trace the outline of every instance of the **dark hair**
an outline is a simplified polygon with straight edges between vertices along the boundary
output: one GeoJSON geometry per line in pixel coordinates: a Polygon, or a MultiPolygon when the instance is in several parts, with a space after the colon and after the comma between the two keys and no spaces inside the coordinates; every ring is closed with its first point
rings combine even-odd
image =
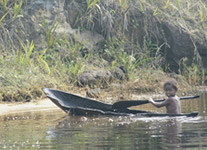
{"type": "Polygon", "coordinates": [[[177,91],[178,89],[176,80],[172,79],[169,80],[165,82],[163,87],[164,87],[165,90],[166,86],[170,85],[171,86],[177,91]]]}

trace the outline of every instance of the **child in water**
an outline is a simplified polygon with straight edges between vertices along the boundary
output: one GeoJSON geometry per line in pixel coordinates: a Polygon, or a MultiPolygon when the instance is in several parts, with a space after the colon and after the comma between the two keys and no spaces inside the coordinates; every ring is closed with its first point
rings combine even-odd
{"type": "Polygon", "coordinates": [[[165,82],[164,86],[164,90],[167,97],[163,102],[156,102],[151,98],[150,97],[148,101],[154,105],[155,106],[159,108],[165,106],[167,111],[167,113],[176,114],[180,114],[181,112],[181,106],[180,102],[179,97],[176,96],[176,93],[178,89],[177,86],[177,82],[174,80],[167,80],[169,81],[165,82]]]}

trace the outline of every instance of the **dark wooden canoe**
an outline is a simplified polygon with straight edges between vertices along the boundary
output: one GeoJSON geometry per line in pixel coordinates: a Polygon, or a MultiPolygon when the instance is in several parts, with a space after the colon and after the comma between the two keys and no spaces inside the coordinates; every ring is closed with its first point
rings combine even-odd
{"type": "Polygon", "coordinates": [[[172,117],[179,116],[184,116],[193,117],[198,115],[198,112],[189,113],[183,114],[185,113],[179,114],[172,114],[154,113],[146,111],[138,110],[126,109],[128,108],[118,110],[112,108],[112,104],[109,104],[101,102],[88,98],[72,94],[58,90],[46,88],[42,88],[47,97],[59,107],[64,111],[71,114],[72,115],[79,115],[83,116],[90,115],[108,115],[121,116],[136,115],[142,117],[159,117],[168,116],[172,117]]]}

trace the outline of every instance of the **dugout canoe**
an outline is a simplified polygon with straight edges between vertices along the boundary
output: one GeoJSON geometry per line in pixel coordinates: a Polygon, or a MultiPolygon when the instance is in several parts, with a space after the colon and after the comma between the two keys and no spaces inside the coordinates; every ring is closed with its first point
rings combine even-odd
{"type": "Polygon", "coordinates": [[[138,110],[134,110],[126,108],[124,109],[114,109],[111,104],[109,104],[101,102],[88,98],[69,93],[63,91],[47,88],[43,88],[43,90],[47,97],[54,103],[64,111],[69,114],[72,115],[86,116],[90,115],[105,115],[120,116],[124,116],[135,115],[141,117],[165,117],[167,116],[172,117],[181,116],[194,117],[198,115],[198,112],[189,113],[175,114],[158,113],[154,113],[146,111],[138,110]]]}

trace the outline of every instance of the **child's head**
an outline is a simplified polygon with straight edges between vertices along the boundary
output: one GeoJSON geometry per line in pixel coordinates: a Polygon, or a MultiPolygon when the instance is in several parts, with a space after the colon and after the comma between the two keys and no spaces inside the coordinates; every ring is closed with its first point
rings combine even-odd
{"type": "Polygon", "coordinates": [[[166,94],[166,96],[170,97],[175,96],[178,89],[176,80],[172,79],[167,81],[166,81],[164,85],[164,89],[166,94]]]}

